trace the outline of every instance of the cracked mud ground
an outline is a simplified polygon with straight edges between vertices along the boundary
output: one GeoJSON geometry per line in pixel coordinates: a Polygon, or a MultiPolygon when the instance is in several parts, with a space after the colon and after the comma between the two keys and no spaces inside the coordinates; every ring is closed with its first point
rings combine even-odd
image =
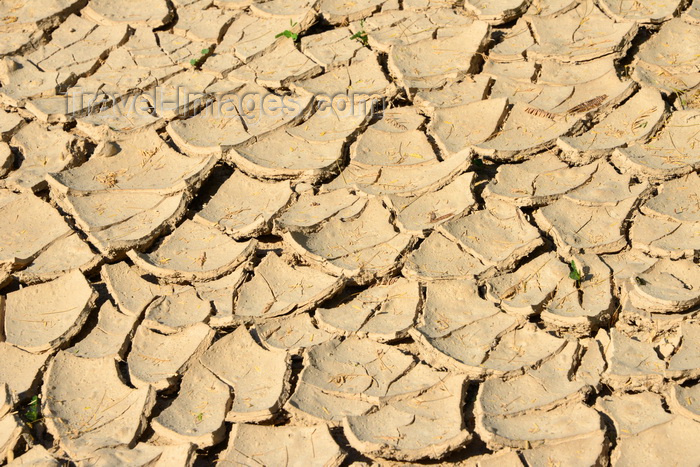
{"type": "Polygon", "coordinates": [[[0,464],[106,466],[455,464],[482,466],[700,465],[700,2],[696,0],[270,0],[2,0],[0,12],[0,464]],[[266,96],[294,105],[277,112],[237,100],[215,115],[227,97],[266,96]],[[370,105],[325,108],[320,95],[375,96],[370,105]],[[83,96],[112,96],[95,105],[83,96]]]}

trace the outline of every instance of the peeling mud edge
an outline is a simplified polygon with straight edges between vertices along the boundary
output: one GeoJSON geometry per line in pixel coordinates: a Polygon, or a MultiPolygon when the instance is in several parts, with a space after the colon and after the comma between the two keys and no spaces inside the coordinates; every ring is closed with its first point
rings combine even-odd
{"type": "Polygon", "coordinates": [[[41,31],[41,35],[36,41],[28,43],[13,53],[4,56],[8,57],[12,57],[31,52],[50,42],[53,32],[64,22],[66,18],[73,14],[80,15],[80,11],[87,6],[89,0],[79,0],[72,6],[64,10],[53,18],[40,22],[36,26],[36,30],[41,31]]]}
{"type": "MultiPolygon", "coordinates": [[[[293,416],[283,408],[286,402],[296,389],[300,374],[303,369],[303,356],[291,355],[290,362],[290,367],[291,375],[285,392],[286,396],[280,405],[278,412],[269,420],[261,423],[255,423],[256,425],[265,426],[305,426],[307,425],[294,423],[293,416]]],[[[196,451],[193,467],[207,467],[221,462],[221,456],[223,452],[227,450],[230,440],[230,436],[234,423],[226,421],[224,422],[225,432],[223,436],[224,441],[210,447],[196,451]]],[[[234,325],[216,329],[216,336],[212,344],[224,336],[229,334],[239,327],[234,325]]],[[[249,329],[254,340],[265,349],[268,349],[258,335],[257,329],[254,327],[249,329]]],[[[232,397],[235,398],[235,394],[233,389],[231,389],[232,397]]],[[[336,439],[336,435],[331,427],[331,432],[336,439]]],[[[160,411],[164,410],[167,406],[163,406],[160,411]]],[[[149,428],[150,433],[153,433],[150,427],[149,428]]],[[[172,396],[173,400],[177,396],[172,396]]],[[[168,406],[173,401],[169,401],[168,406]]],[[[242,324],[238,326],[246,326],[242,324]]],[[[156,410],[154,407],[154,414],[156,410]]]]}
{"type": "MultiPolygon", "coordinates": [[[[466,379],[464,389],[462,412],[462,416],[464,421],[464,430],[469,433],[470,437],[465,443],[453,450],[445,456],[440,459],[424,459],[410,462],[410,465],[441,465],[453,463],[458,464],[469,461],[475,457],[492,453],[475,430],[474,404],[476,400],[476,395],[479,386],[477,382],[466,379]]],[[[377,459],[369,463],[378,461],[398,465],[402,464],[405,462],[394,461],[394,462],[381,459],[377,459]]],[[[358,462],[366,461],[367,457],[357,452],[358,458],[352,460],[358,462]]],[[[345,441],[348,441],[342,433],[339,438],[345,441]]],[[[355,451],[351,446],[349,452],[355,451]]],[[[351,459],[352,455],[347,458],[351,459]]]]}
{"type": "Polygon", "coordinates": [[[465,379],[462,411],[464,423],[464,429],[470,436],[466,443],[458,447],[440,459],[428,459],[416,460],[409,462],[366,456],[350,445],[349,441],[341,426],[330,428],[331,434],[336,442],[347,455],[341,466],[346,467],[359,463],[365,463],[371,465],[443,465],[447,463],[462,463],[480,455],[492,453],[474,430],[475,422],[473,411],[478,384],[465,379]]]}

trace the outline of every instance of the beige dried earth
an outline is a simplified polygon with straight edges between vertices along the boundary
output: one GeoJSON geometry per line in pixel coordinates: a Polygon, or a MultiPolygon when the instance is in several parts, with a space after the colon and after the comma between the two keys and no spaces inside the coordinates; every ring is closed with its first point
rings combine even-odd
{"type": "Polygon", "coordinates": [[[0,466],[363,466],[372,465],[557,466],[700,466],[700,0],[0,0],[0,466]]]}

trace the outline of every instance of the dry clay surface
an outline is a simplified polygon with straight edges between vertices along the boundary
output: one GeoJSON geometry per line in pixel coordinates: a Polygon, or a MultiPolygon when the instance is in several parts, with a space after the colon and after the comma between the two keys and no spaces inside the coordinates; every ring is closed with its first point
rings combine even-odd
{"type": "Polygon", "coordinates": [[[1,0],[0,5],[0,466],[315,466],[455,464],[470,466],[615,466],[700,465],[700,0],[1,0]]]}

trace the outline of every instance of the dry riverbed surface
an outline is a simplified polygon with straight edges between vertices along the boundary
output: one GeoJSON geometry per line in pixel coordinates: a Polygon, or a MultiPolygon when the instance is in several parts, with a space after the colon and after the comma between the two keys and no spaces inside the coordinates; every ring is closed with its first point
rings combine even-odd
{"type": "Polygon", "coordinates": [[[0,466],[188,466],[192,465],[301,466],[455,464],[473,466],[699,465],[700,451],[700,0],[1,0],[0,5],[0,466]]]}

